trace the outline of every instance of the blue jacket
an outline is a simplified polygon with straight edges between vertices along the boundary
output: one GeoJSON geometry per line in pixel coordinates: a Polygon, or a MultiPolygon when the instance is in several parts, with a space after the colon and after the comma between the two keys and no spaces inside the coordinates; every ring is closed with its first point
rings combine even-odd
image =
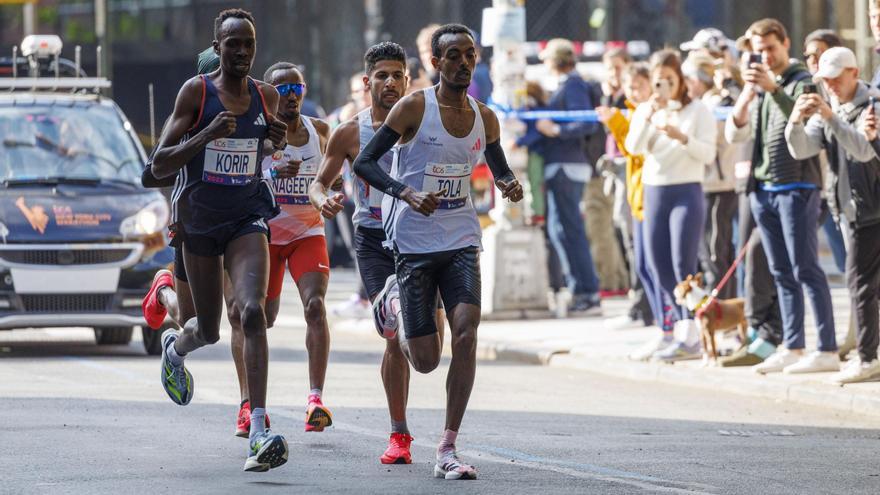
{"type": "MultiPolygon", "coordinates": [[[[558,137],[544,139],[543,152],[545,164],[562,163],[583,163],[586,167],[589,163],[585,147],[585,139],[599,130],[598,123],[576,122],[558,122],[561,131],[558,137]]],[[[549,110],[592,110],[596,102],[592,101],[590,86],[578,75],[576,71],[572,71],[561,83],[560,87],[551,95],[548,106],[549,110]]]]}

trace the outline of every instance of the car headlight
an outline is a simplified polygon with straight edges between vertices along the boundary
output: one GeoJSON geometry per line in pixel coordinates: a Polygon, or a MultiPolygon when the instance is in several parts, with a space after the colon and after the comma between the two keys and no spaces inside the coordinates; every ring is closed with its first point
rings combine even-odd
{"type": "Polygon", "coordinates": [[[167,225],[169,218],[169,209],[165,200],[158,200],[149,204],[134,215],[124,219],[120,226],[120,233],[125,237],[151,235],[159,232],[167,225]]]}

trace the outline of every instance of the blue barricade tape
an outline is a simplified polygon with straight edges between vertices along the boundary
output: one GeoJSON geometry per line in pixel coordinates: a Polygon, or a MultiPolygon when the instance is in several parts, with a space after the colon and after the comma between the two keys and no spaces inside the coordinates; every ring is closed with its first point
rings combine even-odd
{"type": "MultiPolygon", "coordinates": [[[[497,106],[491,106],[500,117],[507,118],[514,118],[525,121],[540,120],[544,119],[559,122],[582,122],[599,123],[597,112],[593,110],[563,111],[553,110],[545,110],[523,111],[507,110],[497,106]]],[[[715,118],[720,121],[726,120],[733,107],[717,107],[714,110],[715,118]]]]}

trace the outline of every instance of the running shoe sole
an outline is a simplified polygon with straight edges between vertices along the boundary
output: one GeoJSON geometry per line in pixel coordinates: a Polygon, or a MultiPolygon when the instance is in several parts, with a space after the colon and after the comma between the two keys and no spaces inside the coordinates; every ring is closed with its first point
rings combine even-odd
{"type": "Polygon", "coordinates": [[[306,419],[306,426],[305,431],[310,432],[320,432],[332,425],[332,416],[329,410],[323,406],[316,406],[310,413],[306,419]]]}
{"type": "Polygon", "coordinates": [[[392,459],[382,456],[380,459],[381,464],[388,465],[402,465],[411,464],[412,462],[411,455],[410,457],[400,456],[392,459]]]}
{"type": "Polygon", "coordinates": [[[279,435],[275,435],[271,440],[264,444],[256,455],[248,457],[244,466],[244,470],[250,472],[264,472],[279,467],[287,462],[289,454],[288,445],[285,438],[279,435]]]}
{"type": "Polygon", "coordinates": [[[380,336],[386,339],[391,340],[395,338],[397,334],[397,330],[389,331],[383,326],[378,315],[382,305],[384,305],[384,300],[396,280],[394,277],[388,277],[382,291],[377,295],[372,304],[372,308],[371,312],[373,316],[376,329],[380,336]]]}
{"type": "Polygon", "coordinates": [[[477,478],[476,472],[469,472],[461,473],[457,471],[447,471],[443,469],[440,465],[435,464],[433,472],[433,476],[437,478],[449,480],[476,480],[477,478]]]}
{"type": "Polygon", "coordinates": [[[160,373],[160,378],[163,388],[171,400],[176,404],[184,406],[190,403],[194,394],[194,379],[189,371],[185,370],[190,383],[190,391],[182,401],[178,400],[167,386],[166,375],[166,366],[170,366],[167,355],[167,348],[169,344],[169,339],[177,336],[178,331],[174,329],[167,329],[162,336],[162,349],[160,373]]]}

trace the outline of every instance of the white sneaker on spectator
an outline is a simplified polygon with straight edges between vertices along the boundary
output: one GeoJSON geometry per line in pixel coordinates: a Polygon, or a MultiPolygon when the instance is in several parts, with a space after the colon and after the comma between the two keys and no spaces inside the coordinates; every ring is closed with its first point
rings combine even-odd
{"type": "Polygon", "coordinates": [[[359,319],[372,318],[371,305],[368,301],[361,299],[359,295],[353,294],[348,300],[334,305],[330,312],[335,316],[341,318],[359,319]]]}
{"type": "Polygon", "coordinates": [[[606,318],[603,323],[606,328],[612,330],[619,330],[639,327],[643,326],[642,321],[632,318],[628,315],[622,315],[616,317],[606,318]]]}
{"type": "Polygon", "coordinates": [[[787,349],[783,348],[778,350],[761,363],[752,367],[753,371],[762,374],[777,372],[781,372],[786,367],[799,361],[803,355],[798,353],[795,353],[787,349]]]}
{"type": "Polygon", "coordinates": [[[816,351],[805,355],[795,363],[785,367],[782,372],[785,374],[793,374],[823,372],[836,372],[840,370],[840,360],[836,351],[832,352],[824,352],[816,351]]]}
{"type": "Polygon", "coordinates": [[[832,375],[829,379],[832,383],[841,384],[854,383],[880,380],[880,360],[876,359],[866,363],[862,361],[857,357],[846,362],[841,371],[832,375]]]}
{"type": "Polygon", "coordinates": [[[700,343],[700,337],[699,330],[695,321],[691,319],[687,319],[681,320],[675,322],[673,330],[674,339],[690,346],[700,343]]]}
{"type": "Polygon", "coordinates": [[[665,333],[661,333],[650,340],[629,355],[629,359],[636,361],[648,361],[653,355],[653,354],[668,347],[674,343],[674,341],[671,336],[665,333]]]}

